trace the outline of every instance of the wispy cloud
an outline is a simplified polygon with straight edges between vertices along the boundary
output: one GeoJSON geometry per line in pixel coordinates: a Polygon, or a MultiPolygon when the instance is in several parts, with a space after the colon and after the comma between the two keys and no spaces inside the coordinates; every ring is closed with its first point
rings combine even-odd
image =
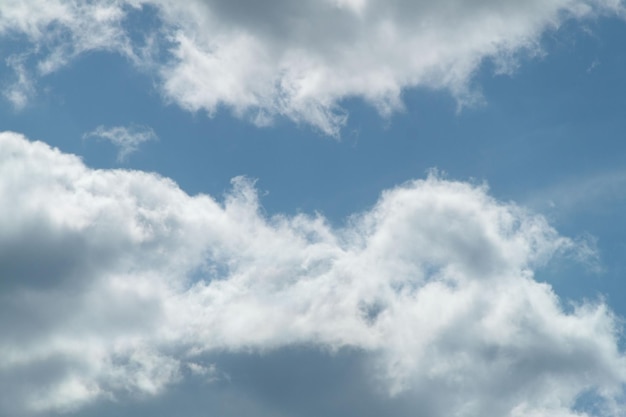
{"type": "MultiPolygon", "coordinates": [[[[334,228],[321,216],[263,216],[252,181],[237,177],[223,202],[204,195],[188,196],[170,180],[139,171],[88,169],[79,158],[11,133],[0,134],[0,285],[2,289],[0,355],[0,411],[16,416],[76,409],[96,400],[129,395],[159,395],[190,373],[204,373],[199,357],[210,352],[265,352],[289,346],[309,346],[326,351],[354,350],[366,353],[375,379],[392,395],[406,392],[434,417],[466,414],[486,417],[515,416],[582,416],[574,407],[581,393],[596,393],[598,416],[614,416],[608,407],[619,403],[626,378],[626,358],[619,347],[618,321],[602,301],[582,303],[567,312],[549,285],[533,280],[534,271],[575,247],[577,243],[560,235],[542,218],[514,204],[495,201],[486,188],[432,176],[385,191],[373,208],[353,216],[344,228],[334,228]]],[[[218,373],[219,361],[205,370],[218,373]]]]}
{"type": "Polygon", "coordinates": [[[25,61],[25,55],[12,55],[5,60],[6,64],[14,71],[15,76],[15,80],[7,85],[3,93],[6,99],[13,105],[15,109],[20,110],[26,106],[35,94],[35,85],[33,77],[29,73],[26,67],[25,61]]]}
{"type": "Polygon", "coordinates": [[[613,170],[609,171],[602,171],[585,175],[574,176],[541,189],[533,191],[526,199],[526,204],[542,210],[553,210],[564,215],[569,215],[587,212],[595,212],[604,210],[608,207],[614,207],[616,202],[626,202],[626,170],[613,170]]]}
{"type": "Polygon", "coordinates": [[[94,137],[101,138],[109,141],[118,148],[117,161],[122,162],[126,161],[129,155],[137,151],[142,143],[159,139],[156,134],[150,127],[138,125],[132,125],[127,127],[120,126],[110,127],[99,126],[94,130],[83,135],[83,139],[94,137]]]}

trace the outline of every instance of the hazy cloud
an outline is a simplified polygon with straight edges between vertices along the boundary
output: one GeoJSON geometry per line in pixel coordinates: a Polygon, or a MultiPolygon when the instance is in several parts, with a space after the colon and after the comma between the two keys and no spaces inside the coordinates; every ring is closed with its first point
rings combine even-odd
{"type": "Polygon", "coordinates": [[[24,63],[24,56],[16,55],[12,55],[5,60],[7,66],[11,68],[15,74],[15,79],[3,93],[5,97],[16,109],[21,110],[26,106],[35,93],[35,88],[33,78],[29,75],[24,63]]]}
{"type": "Polygon", "coordinates": [[[109,141],[118,148],[117,161],[122,162],[126,161],[129,155],[137,151],[142,143],[158,139],[156,133],[149,127],[138,125],[132,125],[127,127],[122,126],[118,126],[107,128],[103,126],[99,126],[94,130],[83,135],[83,139],[93,137],[105,139],[109,141]]]}
{"type": "Polygon", "coordinates": [[[248,354],[301,346],[324,352],[355,352],[369,364],[369,378],[392,398],[407,396],[431,416],[588,416],[576,408],[579,395],[593,395],[598,416],[617,416],[626,375],[625,358],[619,347],[619,322],[602,301],[580,303],[566,310],[549,285],[532,279],[535,270],[561,254],[577,250],[576,243],[558,234],[544,219],[510,203],[502,203],[489,196],[487,188],[432,176],[385,191],[373,208],[352,216],[343,228],[333,228],[320,216],[263,216],[252,182],[238,177],[223,202],[206,195],[189,196],[168,179],[134,170],[91,170],[77,158],[13,133],[0,134],[0,248],[21,248],[19,256],[5,256],[0,263],[0,329],[0,411],[18,416],[77,410],[94,401],[164,395],[170,386],[200,375],[208,381],[219,379],[220,362],[203,363],[204,356],[219,353],[248,354]]]}
{"type": "Polygon", "coordinates": [[[606,210],[610,207],[614,207],[619,203],[626,201],[626,170],[613,170],[611,171],[602,171],[570,178],[540,190],[535,190],[527,199],[527,204],[542,209],[551,208],[564,214],[569,214],[586,211],[590,212],[606,210]]]}

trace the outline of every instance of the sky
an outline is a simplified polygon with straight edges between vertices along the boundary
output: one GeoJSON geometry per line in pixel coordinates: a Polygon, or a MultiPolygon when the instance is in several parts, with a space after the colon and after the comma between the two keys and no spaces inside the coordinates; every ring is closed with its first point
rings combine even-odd
{"type": "Polygon", "coordinates": [[[618,417],[626,415],[626,345],[622,328],[626,314],[626,143],[622,134],[626,129],[626,5],[620,0],[304,0],[297,2],[282,0],[0,0],[0,415],[19,417],[65,416],[248,417],[406,417],[618,417]]]}

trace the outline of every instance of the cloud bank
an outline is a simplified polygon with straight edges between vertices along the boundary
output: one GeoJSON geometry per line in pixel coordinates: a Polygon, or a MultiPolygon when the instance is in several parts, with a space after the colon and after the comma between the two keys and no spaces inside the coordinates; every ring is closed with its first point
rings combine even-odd
{"type": "Polygon", "coordinates": [[[124,398],[158,396],[193,373],[211,379],[221,364],[203,365],[202,356],[214,352],[254,353],[303,346],[326,352],[361,352],[370,364],[370,376],[392,397],[409,392],[419,407],[433,416],[618,416],[626,375],[626,361],[619,347],[619,321],[602,301],[564,306],[548,284],[536,281],[533,272],[550,260],[576,250],[574,241],[559,235],[542,217],[490,197],[486,187],[442,179],[434,175],[385,191],[372,208],[351,217],[342,228],[332,228],[321,215],[263,215],[252,181],[237,177],[222,202],[206,195],[189,196],[169,180],[150,173],[124,170],[91,170],[80,159],[14,133],[0,133],[0,329],[0,409],[3,415],[26,416],[77,410],[95,401],[120,401],[124,398]],[[592,395],[595,406],[588,414],[578,408],[580,395],[592,395]]]}
{"type": "Polygon", "coordinates": [[[276,116],[311,125],[326,134],[337,136],[348,115],[341,105],[345,99],[360,98],[376,107],[383,116],[402,108],[402,94],[407,88],[422,87],[447,90],[463,105],[480,99],[480,95],[472,85],[472,77],[485,60],[493,60],[501,71],[510,71],[520,53],[535,54],[540,48],[541,35],[570,19],[588,19],[603,15],[622,15],[624,10],[621,0],[462,1],[342,0],[268,1],[234,0],[193,0],[182,2],[167,0],[71,1],[65,0],[35,1],[6,0],[0,12],[0,35],[24,37],[32,50],[9,58],[17,76],[7,97],[20,107],[35,90],[27,74],[35,78],[57,70],[84,52],[96,50],[117,51],[157,79],[160,90],[166,99],[191,111],[203,111],[213,114],[223,107],[260,125],[271,123],[276,116]]]}

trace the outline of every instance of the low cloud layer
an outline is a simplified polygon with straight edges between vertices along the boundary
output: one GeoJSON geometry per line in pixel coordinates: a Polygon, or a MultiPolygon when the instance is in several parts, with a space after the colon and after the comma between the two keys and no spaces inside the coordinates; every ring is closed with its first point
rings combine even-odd
{"type": "Polygon", "coordinates": [[[369,378],[391,398],[408,393],[430,416],[618,416],[626,374],[625,356],[619,349],[619,322],[601,301],[564,306],[548,284],[535,281],[533,272],[553,259],[564,261],[578,250],[575,242],[558,234],[544,219],[514,204],[495,201],[484,186],[445,180],[434,175],[385,191],[372,208],[351,217],[342,228],[331,227],[322,216],[263,216],[253,183],[243,178],[233,179],[233,188],[221,202],[207,195],[189,196],[169,180],[150,173],[122,170],[91,170],[77,158],[13,133],[0,133],[0,324],[0,413],[22,417],[78,409],[96,401],[127,401],[129,396],[147,398],[161,395],[193,374],[211,380],[219,377],[220,362],[206,364],[201,358],[219,352],[246,354],[301,347],[331,354],[357,352],[369,362],[369,378]],[[588,414],[580,409],[580,395],[594,399],[588,414]]]}
{"type": "Polygon", "coordinates": [[[34,80],[60,68],[84,52],[96,50],[116,51],[156,78],[164,98],[191,111],[203,111],[213,115],[222,106],[260,125],[268,124],[277,116],[308,124],[329,135],[338,135],[348,116],[340,103],[345,99],[360,98],[377,108],[383,116],[402,108],[402,94],[407,88],[422,87],[449,90],[462,105],[480,100],[480,95],[472,85],[472,77],[485,60],[492,60],[500,71],[510,71],[520,54],[535,54],[540,50],[541,36],[569,19],[591,19],[601,15],[620,15],[624,12],[621,0],[462,1],[306,0],[297,3],[281,0],[259,2],[246,0],[194,0],[183,2],[164,0],[141,0],[76,2],[67,0],[33,1],[7,0],[0,11],[0,35],[25,38],[31,49],[10,56],[7,62],[15,71],[15,77],[5,96],[20,108],[35,91],[34,80]]]}

